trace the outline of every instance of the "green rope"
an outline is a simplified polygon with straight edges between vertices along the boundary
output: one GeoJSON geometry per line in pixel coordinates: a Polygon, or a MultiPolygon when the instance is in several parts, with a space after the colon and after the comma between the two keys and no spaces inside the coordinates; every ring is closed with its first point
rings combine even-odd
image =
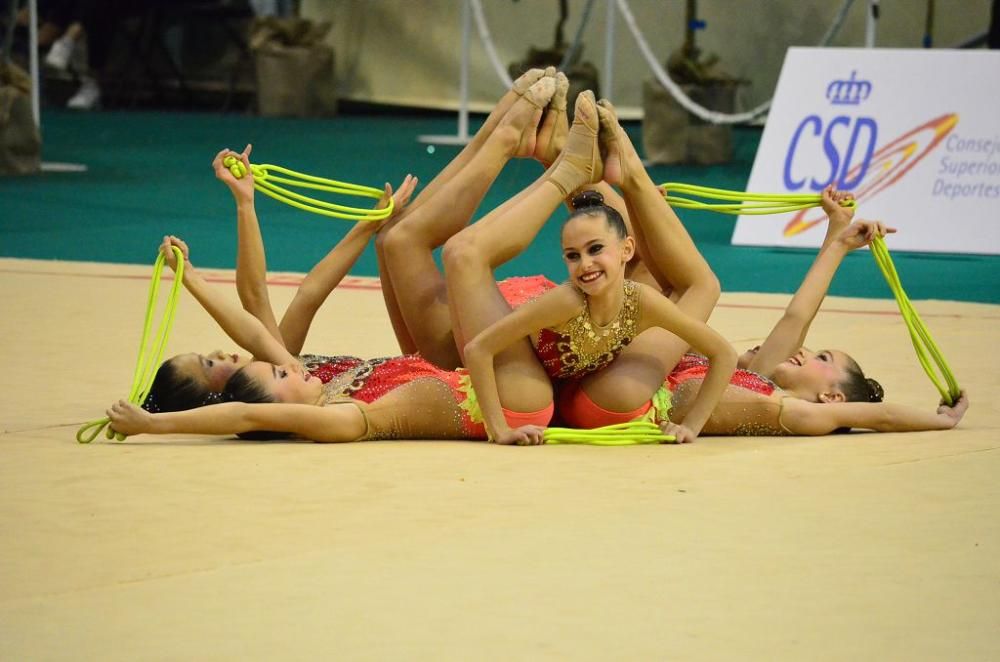
{"type": "MultiPolygon", "coordinates": [[[[669,182],[661,185],[666,190],[665,199],[672,206],[734,214],[756,215],[782,213],[820,206],[821,194],[785,194],[749,193],[674,182],[669,182]],[[671,193],[693,195],[708,199],[735,201],[735,203],[708,203],[672,195],[671,193]]],[[[948,405],[953,404],[960,391],[955,378],[926,327],[913,307],[901,285],[883,238],[878,237],[871,243],[871,251],[893,294],[908,330],[919,362],[948,405]],[[935,361],[947,385],[943,385],[930,361],[935,361]]],[[[855,199],[841,204],[846,207],[856,206],[855,199]]]]}
{"type": "Polygon", "coordinates": [[[883,238],[878,236],[871,242],[871,252],[892,291],[907,328],[918,359],[925,372],[938,390],[946,404],[952,405],[959,396],[960,389],[948,365],[926,327],[914,308],[903,288],[883,238]],[[944,379],[943,384],[930,360],[933,360],[944,379]]]}
{"type": "MultiPolygon", "coordinates": [[[[822,198],[820,194],[796,194],[752,193],[735,191],[675,182],[667,182],[660,186],[666,189],[665,199],[672,206],[680,208],[710,211],[729,214],[758,215],[785,213],[819,206],[822,198]],[[691,195],[706,199],[730,201],[722,203],[712,203],[680,196],[675,194],[691,195]]],[[[846,207],[852,207],[856,204],[853,199],[842,204],[846,207]]]]}
{"type": "MultiPolygon", "coordinates": [[[[183,280],[184,257],[179,247],[172,247],[177,263],[173,285],[166,302],[164,313],[156,332],[155,338],[151,346],[147,347],[165,259],[161,252],[155,262],[149,291],[147,308],[136,367],[128,400],[136,405],[141,405],[148,396],[154,378],[162,359],[166,343],[173,320],[183,280]]],[[[106,417],[85,423],[77,432],[76,438],[79,443],[84,444],[92,442],[109,422],[109,418],[106,417]]],[[[125,434],[115,434],[109,427],[105,435],[110,440],[113,436],[119,441],[125,440],[125,434]]]]}
{"type": "MultiPolygon", "coordinates": [[[[250,164],[250,170],[254,177],[254,188],[278,201],[308,212],[335,218],[358,221],[379,221],[391,217],[394,207],[394,201],[390,198],[386,207],[379,209],[366,209],[337,204],[320,200],[290,190],[284,186],[315,190],[342,195],[365,197],[380,199],[385,192],[380,189],[338,181],[297,172],[280,166],[267,164],[260,165],[250,164]]],[[[223,159],[223,164],[238,180],[246,175],[246,166],[236,157],[231,154],[223,159]]]]}
{"type": "Polygon", "coordinates": [[[585,444],[605,446],[623,446],[627,445],[672,443],[676,441],[674,436],[664,434],[656,424],[646,421],[636,421],[592,429],[577,429],[553,427],[546,428],[543,433],[543,439],[546,444],[585,444]]]}

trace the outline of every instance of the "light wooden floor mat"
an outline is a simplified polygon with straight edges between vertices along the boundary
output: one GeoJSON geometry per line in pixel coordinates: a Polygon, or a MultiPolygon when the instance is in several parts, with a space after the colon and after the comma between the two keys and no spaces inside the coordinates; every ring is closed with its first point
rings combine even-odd
{"type": "MultiPolygon", "coordinates": [[[[263,660],[760,659],[985,660],[1000,657],[1000,416],[993,398],[1000,396],[1000,306],[926,301],[914,302],[973,403],[959,429],[944,433],[864,434],[818,438],[704,438],[689,446],[512,448],[465,442],[386,442],[336,445],[248,442],[177,436],[77,445],[74,431],[128,391],[135,362],[150,267],[4,259],[0,261],[2,390],[0,412],[0,660],[263,660]]],[[[895,401],[933,408],[937,393],[921,371],[892,300],[829,299],[815,324],[809,346],[841,348],[853,354],[895,401]]],[[[359,278],[336,291],[317,317],[306,351],[377,356],[397,353],[377,286],[359,278]]],[[[726,293],[711,323],[739,346],[759,341],[777,318],[787,296],[726,293]]],[[[190,296],[182,297],[168,353],[233,347],[190,296]]],[[[297,275],[275,275],[272,299],[279,312],[291,300],[297,275]]],[[[235,296],[231,272],[211,272],[212,279],[235,296]]]]}

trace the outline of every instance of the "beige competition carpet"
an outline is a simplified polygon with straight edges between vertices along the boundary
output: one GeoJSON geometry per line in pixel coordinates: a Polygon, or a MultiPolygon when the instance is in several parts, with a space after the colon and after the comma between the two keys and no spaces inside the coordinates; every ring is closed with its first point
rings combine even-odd
{"type": "MultiPolygon", "coordinates": [[[[975,660],[1000,659],[1000,419],[1000,306],[924,301],[916,304],[973,403],[959,429],[944,433],[868,434],[820,438],[705,438],[690,446],[512,448],[465,442],[387,442],[335,445],[248,442],[192,437],[148,437],[78,446],[73,433],[129,390],[151,268],[3,259],[0,366],[0,660],[975,660]]],[[[921,371],[892,300],[830,299],[815,324],[809,345],[850,350],[896,401],[933,408],[937,393],[921,371]]],[[[397,353],[376,285],[359,279],[338,290],[317,317],[306,350],[372,356],[397,353]]],[[[760,341],[788,299],[782,295],[726,294],[711,323],[740,347],[760,341]]],[[[191,297],[183,297],[168,352],[232,347],[191,297]]],[[[297,275],[276,276],[272,295],[278,311],[290,300],[297,275]]],[[[217,283],[235,296],[231,272],[210,272],[217,283]]]]}

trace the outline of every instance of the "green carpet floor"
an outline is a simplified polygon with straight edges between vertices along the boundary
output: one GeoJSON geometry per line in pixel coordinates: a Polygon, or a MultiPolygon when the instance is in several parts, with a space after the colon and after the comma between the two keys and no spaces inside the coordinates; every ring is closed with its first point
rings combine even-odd
{"type": "MultiPolygon", "coordinates": [[[[397,183],[409,171],[426,183],[457,151],[457,147],[437,147],[432,153],[415,139],[416,135],[454,133],[455,120],[421,115],[342,116],[325,120],[297,120],[211,114],[120,112],[77,114],[52,110],[43,114],[44,161],[86,163],[87,172],[0,178],[0,257],[152,264],[160,238],[167,233],[180,236],[190,243],[193,262],[203,267],[232,268],[235,263],[235,223],[230,193],[213,176],[209,162],[219,149],[254,143],[254,162],[280,164],[302,171],[363,184],[397,183]]],[[[720,278],[724,291],[793,292],[813,259],[813,250],[730,247],[733,217],[681,211],[686,226],[720,278]]],[[[909,297],[1000,303],[999,258],[986,256],[892,253],[909,297]]],[[[271,270],[306,272],[345,232],[349,223],[310,215],[261,197],[258,206],[271,270]]],[[[710,167],[652,167],[654,181],[684,181],[731,189],[744,189],[760,135],[759,129],[736,129],[736,156],[730,165],[710,167]]],[[[558,244],[559,212],[527,252],[501,269],[498,276],[543,273],[556,281],[564,279],[558,244]]],[[[867,251],[849,255],[831,288],[831,294],[875,298],[892,296],[867,251]]],[[[537,163],[513,161],[497,181],[477,215],[482,215],[534,179],[540,171],[537,163]]],[[[370,276],[377,275],[373,249],[369,248],[352,273],[370,276]]],[[[634,124],[629,131],[638,142],[640,127],[634,124]]]]}

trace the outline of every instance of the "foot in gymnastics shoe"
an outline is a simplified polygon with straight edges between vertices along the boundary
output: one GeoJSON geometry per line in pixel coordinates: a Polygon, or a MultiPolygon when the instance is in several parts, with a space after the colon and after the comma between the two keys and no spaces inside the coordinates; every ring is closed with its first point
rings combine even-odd
{"type": "Polygon", "coordinates": [[[600,149],[598,144],[599,120],[593,93],[587,90],[578,95],[575,106],[574,121],[568,132],[564,149],[555,163],[550,169],[549,180],[567,197],[578,188],[586,184],[601,181],[603,174],[603,165],[600,149]]]}
{"type": "Polygon", "coordinates": [[[555,76],[556,86],[555,92],[550,101],[537,133],[534,158],[547,167],[555,161],[565,144],[569,126],[566,110],[569,85],[568,78],[561,72],[556,72],[555,76]]]}
{"type": "Polygon", "coordinates": [[[534,83],[510,109],[501,124],[502,126],[509,117],[511,125],[521,127],[521,134],[514,155],[518,157],[529,157],[534,154],[536,147],[536,136],[543,112],[555,92],[556,86],[555,78],[543,77],[534,83]]]}

